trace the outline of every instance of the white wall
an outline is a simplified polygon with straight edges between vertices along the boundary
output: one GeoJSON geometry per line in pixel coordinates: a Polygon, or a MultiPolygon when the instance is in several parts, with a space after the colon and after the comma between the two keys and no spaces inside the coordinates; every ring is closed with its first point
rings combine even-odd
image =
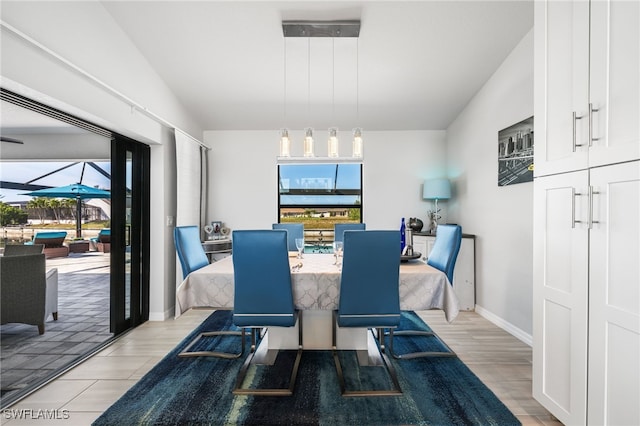
{"type": "Polygon", "coordinates": [[[478,312],[502,326],[525,342],[531,343],[532,323],[532,223],[533,217],[532,182],[501,187],[497,186],[497,159],[498,131],[533,115],[533,30],[523,39],[485,85],[475,96],[447,130],[447,153],[450,176],[455,183],[456,193],[449,203],[449,221],[461,223],[464,232],[477,235],[476,246],[476,302],[478,312]]]}
{"type": "MultiPolygon", "coordinates": [[[[126,100],[83,75],[60,59],[37,47],[39,43],[73,65],[82,69],[151,112],[197,137],[202,134],[201,128],[182,106],[157,74],[100,3],[96,1],[76,2],[2,2],[2,20],[37,43],[28,41],[2,26],[0,57],[2,65],[0,83],[3,87],[132,138],[151,145],[151,210],[150,214],[151,244],[150,284],[151,288],[150,319],[161,320],[172,316],[175,299],[175,251],[173,247],[172,228],[166,226],[166,216],[175,215],[175,157],[173,139],[166,125],[135,108],[126,100]]],[[[51,152],[43,151],[42,157],[54,156],[55,147],[51,147],[51,152]]]]}
{"type": "MultiPolygon", "coordinates": [[[[423,179],[444,175],[445,155],[445,131],[386,131],[382,132],[365,132],[363,172],[363,219],[369,229],[399,229],[401,217],[419,217],[426,221],[426,212],[431,206],[421,198],[423,179]]],[[[208,220],[222,220],[230,229],[251,228],[269,228],[273,222],[277,222],[277,172],[278,136],[276,131],[207,131],[204,135],[205,143],[213,148],[209,155],[210,177],[208,220]]],[[[292,156],[301,155],[302,131],[292,131],[292,156]]],[[[326,155],[326,135],[318,135],[316,139],[316,155],[326,155]]],[[[341,155],[346,156],[351,143],[346,133],[341,140],[341,155]]]]}

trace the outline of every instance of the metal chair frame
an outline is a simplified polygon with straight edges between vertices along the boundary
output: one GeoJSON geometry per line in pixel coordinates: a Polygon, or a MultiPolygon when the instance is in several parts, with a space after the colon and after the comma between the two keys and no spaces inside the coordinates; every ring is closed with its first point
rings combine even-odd
{"type": "MultiPolygon", "coordinates": [[[[393,389],[369,390],[351,390],[347,389],[337,347],[337,311],[333,311],[332,349],[334,361],[340,385],[342,397],[364,397],[387,396],[395,396],[403,394],[400,385],[395,368],[385,351],[384,338],[384,328],[376,328],[377,333],[372,333],[376,342],[378,353],[383,362],[383,365],[389,374],[393,385],[393,389]]],[[[392,342],[393,337],[391,334],[390,341],[392,342]]]]}
{"type": "Polygon", "coordinates": [[[235,387],[232,394],[239,395],[283,396],[289,396],[293,395],[300,362],[303,350],[302,325],[302,315],[297,314],[298,328],[298,348],[295,361],[290,374],[289,385],[287,388],[253,388],[243,387],[244,382],[249,368],[254,362],[256,351],[258,344],[258,336],[261,340],[262,336],[261,331],[264,327],[250,327],[251,333],[251,344],[250,353],[243,364],[238,374],[235,387]]]}

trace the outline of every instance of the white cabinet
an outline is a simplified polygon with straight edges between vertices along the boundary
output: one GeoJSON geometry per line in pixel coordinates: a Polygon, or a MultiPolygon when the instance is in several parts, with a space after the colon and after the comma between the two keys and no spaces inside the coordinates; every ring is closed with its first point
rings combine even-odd
{"type": "Polygon", "coordinates": [[[562,422],[568,425],[586,425],[588,307],[588,257],[587,202],[583,194],[587,194],[588,176],[587,170],[559,175],[534,179],[534,210],[533,327],[533,396],[562,422]]]}
{"type": "Polygon", "coordinates": [[[565,425],[640,425],[640,248],[640,75],[640,2],[623,0],[535,1],[535,130],[536,136],[534,194],[533,396],[565,425]]]}
{"type": "MultiPolygon", "coordinates": [[[[462,242],[456,263],[452,285],[454,291],[459,301],[459,310],[472,311],[475,309],[475,235],[463,234],[462,242]]],[[[422,253],[422,261],[426,261],[435,241],[435,236],[431,235],[413,234],[413,245],[414,251],[422,253]]]]}
{"type": "Polygon", "coordinates": [[[577,170],[640,158],[640,2],[623,0],[613,1],[596,0],[591,2],[579,0],[575,1],[535,1],[535,132],[535,175],[540,176],[577,170]]]}
{"type": "Polygon", "coordinates": [[[590,170],[590,182],[592,189],[592,226],[589,232],[589,320],[588,423],[598,425],[640,425],[640,172],[640,161],[595,168],[590,170]]]}
{"type": "Polygon", "coordinates": [[[586,170],[538,178],[534,182],[534,241],[533,396],[565,424],[623,425],[640,423],[640,339],[640,160],[586,170]]]}

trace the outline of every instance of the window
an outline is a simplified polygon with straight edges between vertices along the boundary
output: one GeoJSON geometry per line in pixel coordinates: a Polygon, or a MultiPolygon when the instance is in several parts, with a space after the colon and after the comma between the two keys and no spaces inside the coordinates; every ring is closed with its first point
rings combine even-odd
{"type": "Polygon", "coordinates": [[[282,164],[278,166],[279,204],[279,221],[304,223],[306,229],[322,229],[333,230],[334,223],[360,223],[362,219],[362,164],[342,163],[340,164],[282,164]]]}

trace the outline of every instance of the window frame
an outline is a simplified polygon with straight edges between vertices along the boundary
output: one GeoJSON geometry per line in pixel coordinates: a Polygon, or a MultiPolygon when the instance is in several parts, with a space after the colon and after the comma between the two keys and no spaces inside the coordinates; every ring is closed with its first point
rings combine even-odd
{"type": "Polygon", "coordinates": [[[307,165],[311,166],[318,165],[332,165],[339,166],[343,164],[354,164],[359,166],[359,173],[360,189],[332,189],[328,191],[325,189],[289,189],[285,195],[317,195],[321,196],[334,195],[358,195],[360,200],[360,204],[282,204],[282,197],[283,194],[280,189],[281,177],[281,166],[287,166],[293,164],[277,164],[277,194],[278,198],[277,209],[277,219],[279,224],[282,218],[281,213],[282,209],[293,208],[298,208],[306,210],[313,209],[350,209],[355,208],[360,210],[359,223],[363,223],[364,204],[363,189],[363,163],[343,163],[339,162],[331,163],[310,163],[302,164],[295,165],[307,165]]]}

